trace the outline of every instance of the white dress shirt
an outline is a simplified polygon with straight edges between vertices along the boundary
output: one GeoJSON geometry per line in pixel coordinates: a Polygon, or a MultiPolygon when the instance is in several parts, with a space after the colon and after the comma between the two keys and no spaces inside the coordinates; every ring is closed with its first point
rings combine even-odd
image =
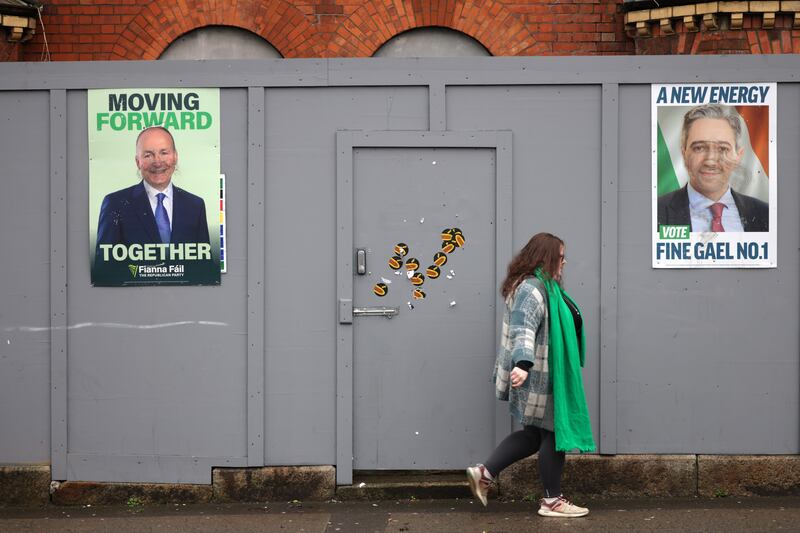
{"type": "Polygon", "coordinates": [[[147,183],[144,179],[142,182],[145,188],[151,207],[154,217],[158,202],[157,194],[163,192],[165,196],[162,202],[169,218],[170,228],[172,230],[173,220],[173,187],[171,181],[165,190],[161,191],[157,190],[147,183]]]}
{"type": "Polygon", "coordinates": [[[724,195],[716,202],[709,199],[694,189],[690,182],[687,187],[691,220],[691,228],[693,232],[710,232],[713,216],[709,207],[715,203],[721,203],[725,205],[721,219],[722,225],[726,232],[743,232],[744,230],[739,214],[738,209],[732,196],[730,186],[726,191],[724,195]]]}

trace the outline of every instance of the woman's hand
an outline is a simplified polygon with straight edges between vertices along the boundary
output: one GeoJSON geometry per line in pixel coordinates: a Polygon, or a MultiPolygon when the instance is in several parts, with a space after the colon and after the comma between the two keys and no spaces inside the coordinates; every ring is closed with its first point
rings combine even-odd
{"type": "Polygon", "coordinates": [[[528,372],[518,367],[514,367],[510,374],[511,386],[514,388],[518,388],[524,383],[528,376],[528,372]]]}

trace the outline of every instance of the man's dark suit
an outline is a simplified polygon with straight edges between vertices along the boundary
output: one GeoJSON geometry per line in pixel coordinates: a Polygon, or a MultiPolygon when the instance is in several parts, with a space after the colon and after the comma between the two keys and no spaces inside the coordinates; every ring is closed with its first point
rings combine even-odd
{"type": "MultiPolygon", "coordinates": [[[[657,225],[691,225],[691,218],[687,185],[677,190],[658,197],[657,212],[657,225]]],[[[769,216],[768,204],[760,200],[734,191],[730,188],[732,196],[737,207],[744,231],[749,232],[768,232],[769,216]]]]}
{"type": "MultiPolygon", "coordinates": [[[[132,244],[161,243],[154,215],[144,186],[141,182],[134,186],[108,194],[104,199],[100,211],[97,234],[97,245],[96,254],[100,254],[99,244],[132,244]]],[[[210,243],[204,202],[201,198],[173,185],[171,243],[210,243]]]]}

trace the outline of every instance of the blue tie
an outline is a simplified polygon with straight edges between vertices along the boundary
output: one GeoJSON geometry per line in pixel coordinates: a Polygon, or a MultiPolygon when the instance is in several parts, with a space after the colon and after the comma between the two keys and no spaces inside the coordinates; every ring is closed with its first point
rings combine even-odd
{"type": "Polygon", "coordinates": [[[165,193],[158,193],[157,196],[158,202],[155,213],[156,222],[161,240],[162,243],[170,243],[171,233],[169,217],[163,204],[163,200],[165,197],[165,193]]]}

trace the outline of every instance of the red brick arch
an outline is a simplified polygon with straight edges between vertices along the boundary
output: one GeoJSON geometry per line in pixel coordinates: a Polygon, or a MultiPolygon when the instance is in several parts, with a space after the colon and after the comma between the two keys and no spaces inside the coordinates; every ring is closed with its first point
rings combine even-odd
{"type": "Polygon", "coordinates": [[[502,4],[494,0],[432,0],[423,2],[414,0],[368,0],[343,21],[329,41],[326,54],[330,57],[370,57],[381,46],[394,36],[411,29],[430,26],[439,26],[459,31],[474,38],[495,56],[510,56],[536,53],[530,48],[538,43],[520,17],[510,11],[502,4]]]}
{"type": "Polygon", "coordinates": [[[246,29],[264,38],[285,57],[321,57],[325,52],[325,48],[319,41],[317,33],[302,12],[284,0],[239,0],[235,2],[212,0],[154,0],[141,9],[121,33],[113,46],[110,59],[157,59],[166,48],[180,36],[195,29],[213,25],[230,26],[246,29]]]}

